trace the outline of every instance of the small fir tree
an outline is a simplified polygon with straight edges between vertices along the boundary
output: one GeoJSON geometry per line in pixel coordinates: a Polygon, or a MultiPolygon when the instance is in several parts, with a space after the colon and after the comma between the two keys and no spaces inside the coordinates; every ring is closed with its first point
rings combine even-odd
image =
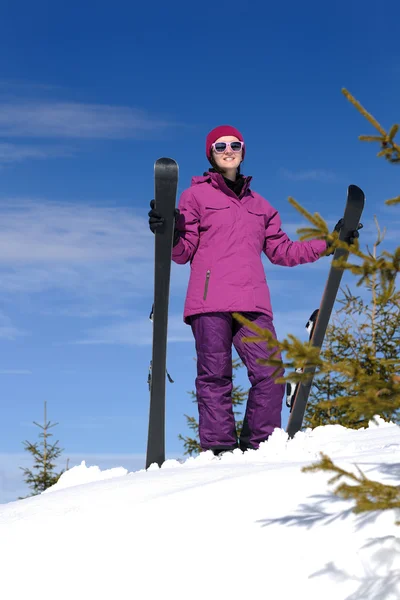
{"type": "MultiPolygon", "coordinates": [[[[395,376],[400,357],[400,292],[395,292],[384,304],[378,300],[382,295],[381,283],[376,272],[366,286],[368,293],[368,301],[353,294],[347,285],[343,298],[337,301],[343,305],[328,328],[322,358],[328,364],[337,364],[344,360],[358,364],[362,371],[370,377],[375,376],[378,380],[386,381],[395,376]]],[[[400,423],[400,408],[390,402],[379,407],[373,402],[365,402],[357,393],[358,386],[356,381],[346,387],[343,382],[345,376],[339,371],[331,371],[323,374],[315,380],[304,418],[304,426],[313,428],[325,424],[337,424],[356,429],[367,426],[369,421],[377,414],[387,421],[400,423]]],[[[381,232],[378,224],[375,218],[378,234],[372,253],[376,260],[378,246],[383,242],[385,231],[381,232]]]]}
{"type": "Polygon", "coordinates": [[[52,423],[47,420],[47,409],[46,402],[44,402],[44,424],[33,423],[43,431],[38,435],[43,441],[34,443],[26,441],[24,443],[25,450],[32,454],[34,461],[33,470],[21,467],[24,473],[25,482],[32,490],[31,496],[39,494],[56,483],[64,471],[68,469],[68,460],[66,468],[59,472],[55,472],[55,461],[59,458],[63,451],[59,446],[59,441],[50,444],[49,439],[53,434],[48,431],[59,423],[52,423]]]}
{"type": "MultiPolygon", "coordinates": [[[[198,422],[195,417],[191,416],[185,415],[187,422],[188,428],[193,432],[192,436],[182,436],[180,433],[178,437],[183,443],[184,449],[185,449],[184,454],[189,456],[198,455],[201,450],[199,439],[199,427],[198,422]]],[[[245,401],[248,393],[240,386],[233,385],[232,394],[232,402],[234,409],[242,405],[245,401]]],[[[243,422],[242,416],[240,411],[234,410],[237,434],[240,435],[243,422]]],[[[235,371],[243,366],[243,363],[238,359],[234,359],[232,362],[233,375],[232,379],[235,380],[235,371]]],[[[195,391],[191,391],[189,394],[193,399],[193,401],[197,403],[195,391]]]]}
{"type": "MultiPolygon", "coordinates": [[[[303,343],[293,335],[282,341],[276,341],[270,332],[258,327],[238,313],[233,316],[256,334],[243,341],[252,342],[266,341],[268,345],[285,355],[286,362],[273,354],[269,360],[260,360],[261,364],[276,366],[275,375],[277,382],[298,381],[308,382],[309,375],[304,366],[316,366],[316,376],[332,373],[341,374],[340,384],[346,392],[335,401],[337,406],[343,405],[344,396],[349,408],[355,406],[353,415],[377,414],[398,414],[400,407],[400,358],[398,354],[391,358],[386,358],[378,354],[375,346],[378,341],[376,328],[372,328],[374,335],[371,352],[365,355],[371,368],[365,363],[345,357],[332,360],[332,355],[325,356],[308,342],[303,343]],[[285,377],[278,377],[283,366],[289,372],[285,377]],[[377,357],[379,361],[379,368],[375,368],[377,357]],[[298,367],[303,371],[297,372],[298,367]]],[[[374,290],[375,297],[372,310],[375,320],[378,307],[385,314],[390,315],[388,322],[395,323],[400,309],[399,295],[396,291],[396,280],[400,271],[400,245],[391,253],[383,250],[379,255],[361,251],[358,240],[350,245],[340,240],[337,233],[331,234],[326,223],[318,213],[311,215],[293,199],[289,198],[291,204],[312,223],[313,227],[298,230],[302,240],[313,239],[324,239],[332,244],[332,249],[343,248],[348,252],[339,259],[333,261],[334,266],[350,272],[359,278],[357,284],[374,290]],[[349,260],[352,256],[357,257],[358,263],[349,260]]],[[[330,483],[336,483],[344,478],[350,480],[350,484],[342,482],[333,490],[339,497],[355,500],[354,512],[400,508],[400,485],[392,486],[370,480],[359,470],[359,475],[340,469],[326,455],[321,454],[321,461],[303,469],[307,471],[323,471],[335,473],[330,483]]],[[[380,134],[376,136],[360,136],[361,141],[378,142],[381,148],[378,155],[394,165],[400,165],[400,145],[394,141],[400,127],[397,123],[387,132],[362,106],[347,90],[343,89],[343,93],[348,99],[380,134]]],[[[389,206],[400,204],[400,195],[385,202],[389,206]]],[[[349,299],[349,305],[359,305],[359,297],[354,300],[349,299]]]]}

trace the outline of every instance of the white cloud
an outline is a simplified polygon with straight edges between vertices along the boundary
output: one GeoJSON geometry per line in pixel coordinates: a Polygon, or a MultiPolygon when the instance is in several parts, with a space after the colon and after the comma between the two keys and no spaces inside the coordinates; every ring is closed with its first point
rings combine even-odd
{"type": "Polygon", "coordinates": [[[134,107],[83,103],[49,98],[53,95],[65,95],[69,91],[56,86],[20,81],[4,81],[0,82],[0,136],[8,138],[27,138],[49,140],[48,144],[0,143],[0,166],[7,166],[30,159],[38,160],[75,156],[77,149],[54,144],[54,139],[75,140],[148,139],[161,134],[172,127],[176,127],[178,123],[154,116],[145,111],[134,107]]]}
{"type": "Polygon", "coordinates": [[[0,143],[0,164],[9,164],[23,161],[29,159],[44,159],[60,157],[69,157],[73,155],[73,151],[69,149],[55,146],[50,147],[27,145],[20,145],[4,143],[0,143]]]}
{"type": "MultiPolygon", "coordinates": [[[[135,345],[143,346],[152,344],[152,322],[147,318],[142,318],[135,321],[125,321],[87,330],[85,339],[74,342],[77,344],[112,344],[135,345]]],[[[183,322],[182,315],[170,315],[168,323],[168,339],[169,343],[178,342],[189,342],[193,343],[193,335],[190,327],[183,322]]]]}
{"type": "Polygon", "coordinates": [[[0,135],[10,137],[26,137],[92,139],[137,139],[170,127],[177,124],[154,118],[145,111],[130,107],[95,104],[87,104],[72,102],[33,101],[17,101],[0,103],[0,135]]]}
{"type": "Polygon", "coordinates": [[[0,375],[31,375],[32,373],[33,372],[29,370],[17,369],[2,369],[4,370],[0,370],[0,375]]]}
{"type": "Polygon", "coordinates": [[[2,201],[0,209],[0,263],[17,262],[31,263],[52,262],[64,264],[91,261],[106,261],[115,259],[146,258],[151,247],[152,237],[145,219],[134,215],[133,211],[127,209],[96,206],[88,204],[47,202],[12,199],[7,201],[2,201]]]}
{"type": "Polygon", "coordinates": [[[10,341],[14,341],[18,337],[22,336],[27,335],[27,332],[19,329],[12,324],[11,320],[8,316],[1,312],[0,313],[0,339],[4,339],[10,341]]]}
{"type": "Polygon", "coordinates": [[[7,96],[13,98],[17,95],[22,93],[25,95],[31,95],[39,92],[43,94],[45,92],[59,91],[62,89],[59,85],[49,84],[45,84],[41,83],[22,80],[8,80],[2,79],[0,82],[0,91],[3,96],[7,96]]]}
{"type": "MultiPolygon", "coordinates": [[[[24,303],[24,310],[37,314],[84,318],[109,317],[125,317],[132,314],[133,303],[147,297],[150,311],[154,282],[154,235],[149,231],[147,218],[137,215],[133,209],[80,203],[62,203],[16,199],[0,202],[0,293],[5,301],[11,302],[16,298],[24,303]]],[[[172,265],[171,282],[171,295],[182,294],[188,278],[188,268],[172,265]]],[[[9,322],[0,319],[0,336],[9,337],[17,333],[9,322]]]]}
{"type": "MultiPolygon", "coordinates": [[[[130,209],[93,206],[87,204],[57,203],[16,200],[2,202],[0,210],[0,292],[9,295],[32,294],[51,291],[63,291],[70,295],[67,304],[58,303],[60,310],[69,311],[73,314],[92,316],[111,307],[114,312],[120,310],[118,303],[128,298],[144,296],[151,289],[153,277],[153,265],[154,239],[148,228],[146,219],[138,216],[130,209]],[[82,305],[82,298],[88,300],[82,305]]],[[[42,307],[45,312],[50,308],[46,305],[42,307]]]]}
{"type": "Polygon", "coordinates": [[[337,182],[337,176],[332,172],[327,170],[317,169],[313,169],[297,171],[292,171],[283,167],[279,172],[281,177],[294,181],[316,181],[328,183],[329,182],[337,182]]]}
{"type": "MultiPolygon", "coordinates": [[[[70,305],[64,308],[62,307],[55,308],[50,306],[44,308],[40,311],[41,315],[87,319],[93,319],[105,316],[104,307],[99,306],[93,307],[87,306],[89,307],[73,306],[70,305]]],[[[108,307],[106,313],[108,318],[112,317],[116,317],[120,318],[125,317],[130,313],[127,309],[113,309],[112,307],[108,307]]]]}
{"type": "MultiPolygon", "coordinates": [[[[85,204],[32,201],[16,199],[4,201],[0,206],[0,292],[12,320],[17,322],[19,310],[25,315],[37,315],[91,320],[102,327],[81,330],[82,324],[72,321],[70,339],[83,344],[130,344],[149,345],[152,340],[152,327],[148,317],[151,308],[154,282],[154,237],[149,230],[146,217],[139,216],[131,209],[85,204]],[[137,322],[132,322],[132,310],[137,318],[137,322]],[[142,303],[147,298],[145,307],[142,303]]],[[[171,302],[176,294],[181,299],[188,276],[188,268],[173,265],[171,276],[171,302]]],[[[180,316],[170,320],[170,341],[189,341],[191,333],[180,316]]],[[[18,330],[9,317],[0,313],[0,338],[11,341],[28,332],[18,330]]],[[[65,325],[60,320],[60,328],[65,325]]]]}

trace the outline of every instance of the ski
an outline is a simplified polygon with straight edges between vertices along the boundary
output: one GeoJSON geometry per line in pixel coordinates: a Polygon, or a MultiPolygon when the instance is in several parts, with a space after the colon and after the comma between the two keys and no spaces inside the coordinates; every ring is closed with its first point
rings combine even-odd
{"type": "MultiPolygon", "coordinates": [[[[287,382],[286,387],[286,406],[291,409],[293,405],[293,400],[296,394],[297,388],[298,390],[299,383],[287,382]]],[[[312,314],[308,320],[305,326],[309,334],[309,340],[311,340],[314,330],[319,310],[320,309],[316,309],[312,314]]],[[[296,369],[296,373],[300,373],[304,370],[300,367],[296,369]]]]}
{"type": "MultiPolygon", "coordinates": [[[[311,326],[310,341],[313,346],[321,348],[324,340],[325,335],[339,288],[344,270],[331,265],[319,309],[312,314],[316,317],[315,321],[311,326]]],[[[310,374],[308,381],[297,384],[294,393],[287,400],[290,404],[291,410],[286,431],[291,439],[301,428],[305,411],[311,389],[316,367],[306,366],[303,371],[310,374]]],[[[359,224],[365,203],[365,196],[363,191],[355,185],[348,186],[347,200],[343,220],[343,224],[340,231],[339,239],[343,241],[350,232],[356,230],[359,224]]],[[[347,259],[349,252],[341,248],[337,248],[333,257],[334,262],[343,256],[347,259]]],[[[290,392],[293,388],[286,388],[290,392]]]]}
{"type": "Polygon", "coordinates": [[[162,230],[155,233],[154,290],[154,300],[151,317],[153,324],[152,356],[149,374],[150,403],[146,463],[146,470],[151,464],[157,463],[160,467],[165,460],[165,398],[168,316],[171,263],[171,257],[173,244],[174,218],[178,180],[178,164],[171,158],[160,158],[155,163],[154,168],[155,190],[155,208],[165,220],[162,230]]]}

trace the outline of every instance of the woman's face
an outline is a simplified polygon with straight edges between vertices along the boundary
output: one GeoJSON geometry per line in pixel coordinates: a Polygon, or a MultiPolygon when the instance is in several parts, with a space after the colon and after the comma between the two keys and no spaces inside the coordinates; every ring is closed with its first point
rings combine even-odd
{"type": "MultiPolygon", "coordinates": [[[[233,151],[230,145],[226,144],[225,150],[221,153],[217,152],[213,146],[212,155],[215,163],[220,170],[224,171],[227,169],[237,169],[242,161],[242,157],[243,151],[241,148],[239,152],[233,151]]],[[[216,140],[215,144],[217,145],[221,142],[239,142],[238,138],[231,136],[222,136],[216,140]]]]}

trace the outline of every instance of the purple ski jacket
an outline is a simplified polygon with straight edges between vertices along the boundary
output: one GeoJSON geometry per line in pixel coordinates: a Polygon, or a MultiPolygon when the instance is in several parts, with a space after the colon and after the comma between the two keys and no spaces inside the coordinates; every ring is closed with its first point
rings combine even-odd
{"type": "Polygon", "coordinates": [[[191,187],[182,192],[178,205],[181,215],[176,226],[181,238],[172,251],[172,260],[178,264],[192,263],[184,310],[184,322],[189,323],[189,317],[195,314],[215,312],[260,312],[273,316],[270,294],[261,257],[263,251],[273,264],[292,267],[301,264],[315,262],[326,249],[325,240],[291,241],[281,228],[281,220],[278,212],[261,196],[249,188],[251,177],[247,177],[239,197],[227,186],[222,175],[208,171],[204,176],[192,177],[191,187]]]}

